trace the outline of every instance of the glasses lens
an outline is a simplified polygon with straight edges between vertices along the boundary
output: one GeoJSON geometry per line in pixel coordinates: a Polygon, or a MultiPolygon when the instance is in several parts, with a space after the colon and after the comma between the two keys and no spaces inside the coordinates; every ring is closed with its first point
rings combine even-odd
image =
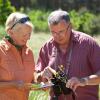
{"type": "Polygon", "coordinates": [[[16,22],[15,23],[14,25],[13,23],[13,27],[12,25],[11,29],[18,23],[22,23],[22,24],[28,21],[30,21],[30,18],[29,17],[26,17],[22,18],[16,22]]]}
{"type": "Polygon", "coordinates": [[[31,20],[30,19],[29,17],[24,17],[26,18],[21,18],[19,21],[19,23],[24,23],[31,20]]]}

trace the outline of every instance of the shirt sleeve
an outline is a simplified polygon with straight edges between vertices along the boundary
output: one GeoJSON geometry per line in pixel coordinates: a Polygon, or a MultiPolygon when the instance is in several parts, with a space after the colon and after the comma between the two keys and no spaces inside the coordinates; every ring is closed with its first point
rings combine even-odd
{"type": "Polygon", "coordinates": [[[99,45],[94,41],[92,41],[92,45],[91,43],[90,47],[91,45],[89,53],[90,55],[89,56],[89,60],[93,70],[93,73],[95,73],[100,70],[100,45],[99,45]]]}
{"type": "Polygon", "coordinates": [[[48,56],[47,58],[46,50],[45,49],[47,48],[43,47],[40,49],[39,55],[36,66],[35,67],[35,71],[38,71],[36,72],[41,71],[47,66],[47,64],[48,60],[47,62],[48,56]]]}

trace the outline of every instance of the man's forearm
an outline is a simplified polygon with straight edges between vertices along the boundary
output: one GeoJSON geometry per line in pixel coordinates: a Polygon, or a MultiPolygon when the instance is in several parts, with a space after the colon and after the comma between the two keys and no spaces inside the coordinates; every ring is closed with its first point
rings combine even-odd
{"type": "Polygon", "coordinates": [[[80,79],[81,82],[85,85],[99,85],[100,83],[100,71],[99,71],[93,75],[88,76],[80,79]]]}
{"type": "Polygon", "coordinates": [[[87,79],[86,82],[87,85],[96,85],[100,84],[100,75],[96,74],[95,75],[91,75],[83,79],[87,79]]]}

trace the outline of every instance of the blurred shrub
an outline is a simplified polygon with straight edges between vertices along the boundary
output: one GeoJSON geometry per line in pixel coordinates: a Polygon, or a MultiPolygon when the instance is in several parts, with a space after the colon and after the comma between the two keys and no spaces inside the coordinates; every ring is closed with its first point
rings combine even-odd
{"type": "MultiPolygon", "coordinates": [[[[86,10],[81,10],[78,12],[77,12],[74,10],[73,10],[69,12],[70,14],[72,24],[74,29],[84,32],[93,36],[93,35],[98,34],[99,34],[100,30],[100,23],[99,25],[100,21],[100,15],[97,15],[97,16],[91,13],[86,10]]],[[[47,11],[47,12],[43,10],[33,10],[29,12],[28,15],[29,15],[31,19],[33,24],[34,24],[35,30],[35,31],[39,32],[38,31],[46,32],[50,31],[48,29],[47,18],[50,12],[51,11],[47,11]]]]}
{"type": "Polygon", "coordinates": [[[48,24],[47,26],[48,22],[47,24],[47,18],[49,14],[50,13],[42,10],[33,10],[29,12],[28,15],[30,16],[30,20],[31,19],[34,26],[35,31],[36,31],[39,32],[37,31],[47,32],[48,30],[48,24]]]}
{"type": "MultiPolygon", "coordinates": [[[[100,33],[100,14],[98,15],[94,15],[94,14],[89,12],[86,10],[81,10],[78,12],[77,12],[74,10],[73,10],[69,12],[70,14],[72,24],[74,29],[84,32],[93,36],[94,35],[100,34],[99,31],[100,33]]],[[[47,19],[51,11],[39,10],[30,10],[32,11],[28,11],[28,13],[27,13],[32,21],[32,24],[33,22],[35,32],[46,32],[48,33],[49,31],[48,26],[47,19]]],[[[2,4],[1,2],[0,4],[1,9],[2,7],[2,11],[0,8],[0,15],[1,15],[0,20],[0,25],[5,22],[6,18],[8,14],[8,12],[9,14],[11,10],[9,10],[7,11],[8,8],[10,9],[9,6],[7,7],[1,6],[2,4]]],[[[10,5],[9,1],[8,3],[7,3],[3,5],[10,5]]],[[[20,11],[23,12],[23,9],[20,11]]],[[[11,5],[10,7],[12,8],[11,5]]],[[[0,31],[1,33],[1,29],[0,31]]]]}
{"type": "Polygon", "coordinates": [[[92,36],[95,35],[96,35],[100,34],[100,13],[97,17],[96,15],[92,21],[92,25],[91,32],[92,36]]]}
{"type": "Polygon", "coordinates": [[[4,38],[5,33],[6,35],[5,31],[4,26],[1,26],[0,24],[0,40],[3,36],[4,38]]]}
{"type": "Polygon", "coordinates": [[[0,0],[0,25],[2,25],[3,23],[3,26],[6,20],[8,15],[16,10],[15,9],[15,8],[11,6],[11,4],[9,0],[0,0]]]}
{"type": "Polygon", "coordinates": [[[72,18],[70,18],[74,29],[78,30],[80,26],[81,22],[81,20],[78,13],[74,10],[73,9],[70,13],[70,17],[72,18]]]}
{"type": "Polygon", "coordinates": [[[93,36],[94,35],[100,34],[99,31],[100,33],[100,15],[97,16],[87,11],[81,12],[77,12],[74,10],[70,12],[71,19],[72,25],[73,23],[73,28],[80,31],[84,32],[93,36]]]}

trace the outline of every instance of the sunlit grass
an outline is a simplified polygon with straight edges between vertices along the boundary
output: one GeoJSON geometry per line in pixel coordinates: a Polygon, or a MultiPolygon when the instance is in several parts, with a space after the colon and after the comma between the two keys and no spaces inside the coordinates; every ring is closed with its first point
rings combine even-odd
{"type": "Polygon", "coordinates": [[[38,33],[35,34],[34,32],[31,37],[31,38],[28,43],[31,48],[32,49],[34,54],[35,60],[36,61],[38,56],[39,50],[44,43],[50,38],[50,34],[40,33],[36,34],[38,33]]]}
{"type": "MultiPolygon", "coordinates": [[[[41,33],[35,34],[33,33],[29,42],[28,43],[28,44],[31,48],[34,54],[35,59],[35,63],[36,61],[38,56],[39,50],[44,43],[49,39],[50,35],[50,34],[41,33]]],[[[39,91],[30,91],[29,100],[48,100],[49,96],[49,91],[45,91],[41,90],[39,91]]]]}

